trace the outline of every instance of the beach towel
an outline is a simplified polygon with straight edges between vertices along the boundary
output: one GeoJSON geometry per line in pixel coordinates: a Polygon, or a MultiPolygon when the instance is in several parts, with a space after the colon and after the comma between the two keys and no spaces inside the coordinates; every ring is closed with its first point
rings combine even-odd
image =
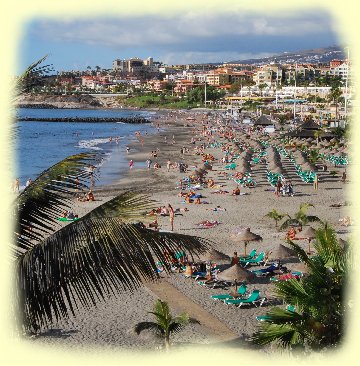
{"type": "Polygon", "coordinates": [[[61,217],[56,219],[59,221],[67,222],[74,221],[75,221],[79,219],[80,218],[68,219],[70,218],[61,217]]]}
{"type": "Polygon", "coordinates": [[[195,224],[196,225],[199,227],[204,228],[211,228],[216,226],[220,223],[217,221],[209,221],[208,220],[195,224]]]}

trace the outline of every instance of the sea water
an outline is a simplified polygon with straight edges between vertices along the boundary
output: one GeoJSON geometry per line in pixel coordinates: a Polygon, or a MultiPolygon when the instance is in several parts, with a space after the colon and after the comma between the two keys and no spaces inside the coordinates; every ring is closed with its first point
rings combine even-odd
{"type": "MultiPolygon", "coordinates": [[[[156,129],[150,124],[106,123],[91,123],[83,122],[79,123],[65,122],[17,122],[17,134],[16,139],[14,177],[19,177],[22,187],[29,178],[33,180],[46,169],[67,157],[82,152],[100,152],[105,158],[102,163],[98,184],[110,184],[120,178],[119,172],[128,167],[128,160],[126,152],[126,146],[134,137],[136,131],[141,131],[142,135],[155,133],[156,129]],[[114,139],[119,137],[118,144],[114,139]]],[[[115,110],[57,109],[27,109],[19,108],[16,113],[20,117],[62,118],[67,117],[130,117],[139,116],[151,119],[156,118],[156,112],[127,110],[119,109],[115,110]]]]}

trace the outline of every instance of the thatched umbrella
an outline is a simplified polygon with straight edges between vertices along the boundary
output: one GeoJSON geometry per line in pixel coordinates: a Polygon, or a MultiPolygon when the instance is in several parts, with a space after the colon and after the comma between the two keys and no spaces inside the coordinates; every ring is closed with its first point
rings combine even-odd
{"type": "Polygon", "coordinates": [[[198,257],[200,261],[230,261],[230,257],[227,255],[221,252],[216,250],[213,248],[211,248],[210,251],[207,252],[203,254],[200,254],[198,257]]]}
{"type": "Polygon", "coordinates": [[[308,254],[311,254],[311,249],[310,244],[312,239],[313,240],[316,236],[316,231],[313,227],[309,226],[306,230],[299,233],[298,239],[307,239],[308,241],[309,248],[308,249],[308,254]]]}
{"type": "Polygon", "coordinates": [[[246,228],[245,230],[240,232],[237,234],[233,234],[232,237],[233,240],[236,241],[240,242],[244,242],[245,248],[244,256],[246,256],[246,248],[249,242],[254,241],[261,241],[262,239],[262,237],[258,235],[251,232],[250,229],[251,228],[246,228]]]}
{"type": "Polygon", "coordinates": [[[239,265],[235,264],[217,275],[218,278],[225,281],[234,282],[235,286],[235,290],[234,293],[236,296],[237,292],[237,281],[244,282],[252,282],[256,277],[256,275],[250,271],[240,267],[239,265]]]}
{"type": "Polygon", "coordinates": [[[271,251],[269,257],[273,259],[278,259],[278,260],[286,258],[290,258],[297,257],[297,253],[292,249],[280,244],[277,249],[276,249],[273,251],[271,251]]]}

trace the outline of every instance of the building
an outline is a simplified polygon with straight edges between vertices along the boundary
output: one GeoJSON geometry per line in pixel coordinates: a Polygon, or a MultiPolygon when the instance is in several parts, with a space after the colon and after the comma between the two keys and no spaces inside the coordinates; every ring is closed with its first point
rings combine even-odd
{"type": "Polygon", "coordinates": [[[152,73],[159,73],[159,63],[152,60],[154,59],[150,57],[145,60],[135,57],[125,60],[117,59],[113,61],[112,69],[115,71],[125,73],[138,74],[143,72],[152,73]]]}

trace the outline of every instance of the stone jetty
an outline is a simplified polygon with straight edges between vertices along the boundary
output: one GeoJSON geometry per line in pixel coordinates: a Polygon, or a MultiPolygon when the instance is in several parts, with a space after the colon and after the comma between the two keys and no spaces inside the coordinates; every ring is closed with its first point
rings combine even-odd
{"type": "Polygon", "coordinates": [[[134,124],[139,124],[150,123],[149,119],[139,116],[135,116],[131,117],[62,117],[58,118],[48,117],[44,118],[40,117],[18,117],[16,121],[47,122],[71,122],[82,123],[80,122],[87,123],[113,123],[120,122],[134,124]]]}

